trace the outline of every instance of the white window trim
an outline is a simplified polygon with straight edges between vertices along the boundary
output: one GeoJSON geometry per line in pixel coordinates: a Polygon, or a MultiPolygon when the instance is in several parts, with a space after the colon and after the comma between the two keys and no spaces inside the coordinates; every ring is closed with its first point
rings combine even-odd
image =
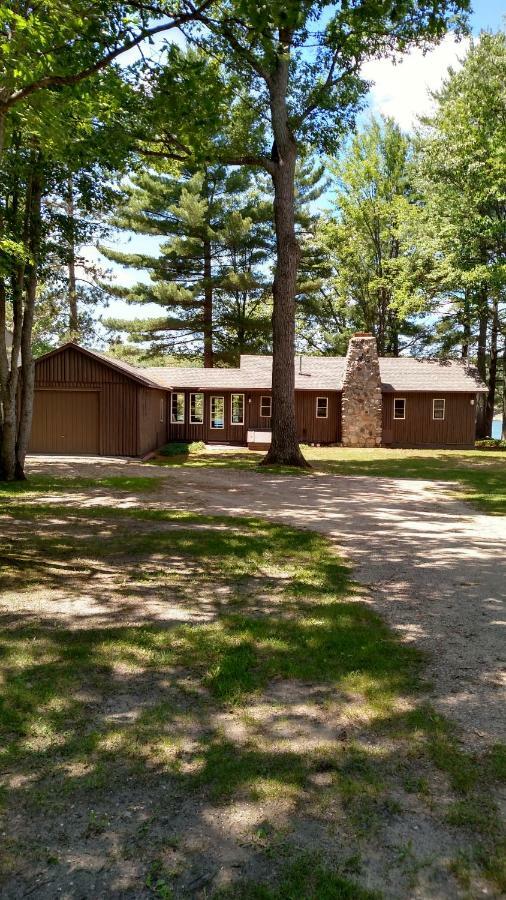
{"type": "Polygon", "coordinates": [[[245,393],[232,393],[231,398],[230,417],[231,425],[236,426],[244,426],[245,401],[245,393]],[[233,422],[233,397],[242,397],[242,418],[240,422],[233,422]]]}
{"type": "Polygon", "coordinates": [[[260,412],[259,414],[261,418],[272,419],[272,396],[268,395],[261,395],[260,400],[260,412]],[[262,414],[262,408],[264,404],[263,401],[265,400],[269,402],[269,409],[270,411],[268,415],[262,414]]]}
{"type": "Polygon", "coordinates": [[[204,411],[205,397],[203,392],[191,392],[190,395],[189,416],[190,424],[195,425],[203,424],[204,420],[204,411]],[[192,417],[192,398],[196,397],[198,396],[202,397],[202,414],[201,418],[197,419],[192,417]]]}
{"type": "Polygon", "coordinates": [[[224,395],[210,395],[210,429],[215,430],[223,430],[225,427],[225,399],[224,395]],[[221,399],[223,402],[223,421],[222,425],[213,425],[213,411],[212,413],[214,399],[221,399]]]}
{"type": "Polygon", "coordinates": [[[393,421],[404,421],[406,417],[406,398],[400,397],[395,397],[393,400],[393,421]],[[399,401],[403,401],[404,405],[403,410],[403,415],[401,416],[396,415],[395,404],[399,401]]]}
{"type": "Polygon", "coordinates": [[[444,421],[446,413],[446,403],[445,398],[433,398],[433,407],[432,414],[433,421],[444,421]],[[437,402],[443,404],[443,415],[436,417],[435,414],[435,403],[437,402]]]}
{"type": "Polygon", "coordinates": [[[164,413],[165,399],[163,398],[161,399],[160,400],[160,423],[164,424],[164,413]]]}
{"type": "Polygon", "coordinates": [[[186,413],[185,393],[181,391],[172,391],[171,394],[171,407],[170,411],[171,419],[171,424],[182,425],[185,423],[185,411],[186,413]],[[174,417],[173,406],[173,398],[179,396],[183,396],[183,418],[180,420],[174,417]]]}
{"type": "Polygon", "coordinates": [[[328,396],[322,396],[316,398],[316,418],[321,419],[328,419],[328,396]],[[325,415],[319,415],[318,411],[319,401],[325,401],[325,415]]]}

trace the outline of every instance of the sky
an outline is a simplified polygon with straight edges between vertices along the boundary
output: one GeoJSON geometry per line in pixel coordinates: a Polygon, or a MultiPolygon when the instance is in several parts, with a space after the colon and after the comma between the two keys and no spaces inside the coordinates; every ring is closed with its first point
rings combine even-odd
{"type": "MultiPolygon", "coordinates": [[[[365,116],[372,114],[389,116],[395,120],[402,129],[409,132],[414,128],[419,117],[431,112],[433,104],[430,93],[439,88],[447,73],[449,67],[458,68],[460,59],[464,56],[470,39],[465,37],[459,42],[449,33],[438,46],[425,54],[420,49],[413,49],[397,63],[387,60],[373,60],[363,66],[363,76],[371,83],[365,116]]],[[[503,0],[475,0],[470,18],[470,29],[473,36],[477,36],[481,30],[496,30],[505,25],[506,7],[503,0]]],[[[134,306],[118,300],[111,301],[106,311],[101,314],[105,317],[133,318],[160,314],[160,308],[154,305],[134,306]]],[[[111,277],[121,285],[128,286],[139,280],[138,273],[104,261],[96,249],[91,247],[85,249],[85,256],[95,263],[104,264],[111,273],[111,277]]],[[[109,245],[132,252],[156,252],[157,243],[155,239],[134,235],[121,235],[114,241],[108,241],[109,245]]],[[[123,60],[125,64],[133,63],[134,57],[123,60]]]]}

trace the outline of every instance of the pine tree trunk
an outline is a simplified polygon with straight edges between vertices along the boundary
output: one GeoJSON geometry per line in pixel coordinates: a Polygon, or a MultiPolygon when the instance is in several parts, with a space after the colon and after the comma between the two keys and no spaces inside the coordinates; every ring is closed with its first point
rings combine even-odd
{"type": "Polygon", "coordinates": [[[68,180],[67,214],[70,222],[69,243],[68,280],[68,284],[69,292],[68,296],[69,306],[69,336],[71,340],[76,340],[79,336],[79,325],[77,295],[76,270],[75,237],[75,232],[74,219],[75,215],[73,183],[72,176],[68,180]]]}
{"type": "Polygon", "coordinates": [[[204,358],[204,368],[212,368],[214,363],[213,342],[213,296],[212,277],[211,244],[207,239],[204,243],[204,297],[203,320],[204,358]]]}
{"type": "Polygon", "coordinates": [[[495,407],[495,399],[497,379],[497,369],[498,355],[497,350],[498,328],[498,303],[496,297],[494,301],[491,334],[489,371],[488,384],[488,391],[486,403],[485,426],[485,437],[491,437],[495,407]]]}
{"type": "Polygon", "coordinates": [[[31,261],[25,296],[21,348],[21,390],[19,402],[18,430],[16,448],[15,478],[19,480],[25,479],[24,468],[31,433],[33,409],[34,387],[34,364],[32,352],[32,333],[35,307],[41,234],[41,215],[42,181],[39,157],[38,164],[34,167],[30,202],[29,242],[31,261]]]}
{"type": "Polygon", "coordinates": [[[276,240],[276,265],[273,286],[273,310],[272,319],[273,341],[271,446],[261,465],[281,464],[302,467],[309,467],[299,448],[296,422],[295,403],[295,301],[300,253],[295,230],[295,170],[297,154],[297,146],[288,124],[289,117],[286,103],[289,63],[286,57],[280,57],[275,74],[269,86],[270,94],[271,120],[274,136],[272,159],[274,163],[272,174],[274,193],[274,217],[276,240]]]}
{"type": "MultiPolygon", "coordinates": [[[[477,367],[480,377],[485,384],[487,383],[487,371],[486,358],[487,342],[488,320],[488,308],[486,292],[481,300],[479,319],[479,326],[477,356],[477,367]]],[[[484,394],[479,394],[477,404],[476,435],[477,439],[484,439],[486,436],[486,402],[484,394]]]]}
{"type": "Polygon", "coordinates": [[[506,334],[504,338],[503,354],[502,359],[502,428],[501,439],[506,442],[506,334]]]}

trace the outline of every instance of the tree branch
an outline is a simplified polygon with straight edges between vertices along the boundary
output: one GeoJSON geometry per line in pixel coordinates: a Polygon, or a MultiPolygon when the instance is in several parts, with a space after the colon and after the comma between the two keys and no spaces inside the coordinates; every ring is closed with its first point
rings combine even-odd
{"type": "Polygon", "coordinates": [[[41,89],[64,86],[72,86],[101,71],[122,54],[137,46],[144,40],[157,34],[177,28],[181,25],[196,19],[212,4],[215,0],[203,0],[201,6],[177,17],[168,22],[149,28],[145,28],[135,37],[131,38],[124,43],[109,52],[99,60],[79,72],[69,75],[48,75],[28,84],[14,92],[0,104],[3,110],[8,110],[27,97],[41,89]]]}

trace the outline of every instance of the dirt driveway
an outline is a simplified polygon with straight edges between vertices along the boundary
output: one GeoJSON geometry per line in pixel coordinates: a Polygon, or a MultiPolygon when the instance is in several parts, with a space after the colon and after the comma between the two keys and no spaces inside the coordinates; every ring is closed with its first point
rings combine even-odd
{"type": "MultiPolygon", "coordinates": [[[[271,518],[322,532],[332,538],[354,565],[356,579],[370,589],[363,596],[404,638],[428,652],[427,676],[433,685],[433,703],[444,713],[460,723],[462,740],[471,745],[483,745],[506,739],[506,675],[505,671],[506,579],[506,519],[478,514],[468,505],[448,497],[448,484],[424,481],[318,475],[303,477],[267,474],[231,469],[159,468],[124,460],[32,457],[29,462],[29,471],[71,475],[151,475],[160,479],[160,488],[155,494],[129,495],[122,504],[184,508],[215,514],[247,514],[271,518]]],[[[95,496],[87,502],[110,502],[110,495],[95,496]]]]}

